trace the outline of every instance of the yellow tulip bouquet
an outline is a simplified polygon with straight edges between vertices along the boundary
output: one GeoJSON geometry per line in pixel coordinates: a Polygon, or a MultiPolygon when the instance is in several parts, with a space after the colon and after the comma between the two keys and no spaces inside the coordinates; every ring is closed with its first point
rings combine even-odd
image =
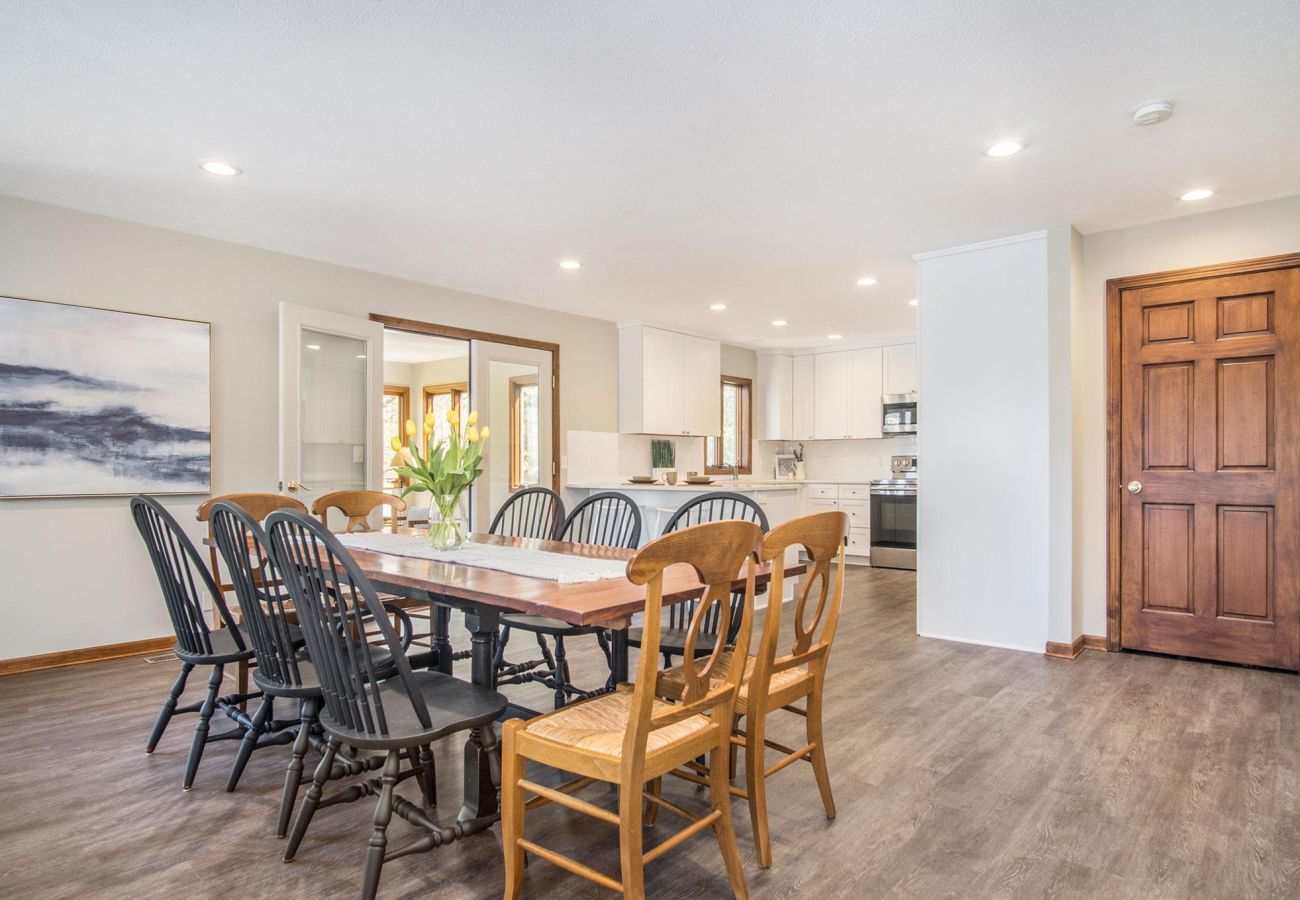
{"type": "Polygon", "coordinates": [[[416,441],[417,427],[413,420],[405,421],[406,447],[397,436],[391,439],[391,447],[405,465],[393,465],[393,471],[408,483],[401,493],[402,498],[413,492],[427,492],[431,495],[429,541],[437,549],[455,549],[464,543],[466,535],[460,504],[462,495],[482,473],[483,445],[489,437],[489,428],[477,428],[477,412],[470,412],[464,419],[465,428],[462,434],[460,415],[454,408],[447,413],[451,438],[431,444],[429,439],[435,429],[436,420],[432,413],[425,415],[423,432],[427,449],[423,454],[416,441]]]}

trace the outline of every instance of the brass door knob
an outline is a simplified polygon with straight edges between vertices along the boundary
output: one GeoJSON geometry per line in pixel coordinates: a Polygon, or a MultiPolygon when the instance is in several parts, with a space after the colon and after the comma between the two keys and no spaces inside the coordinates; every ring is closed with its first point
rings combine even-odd
{"type": "Polygon", "coordinates": [[[1126,489],[1132,494],[1137,494],[1141,492],[1144,486],[1137,480],[1132,480],[1126,485],[1126,489]]]}

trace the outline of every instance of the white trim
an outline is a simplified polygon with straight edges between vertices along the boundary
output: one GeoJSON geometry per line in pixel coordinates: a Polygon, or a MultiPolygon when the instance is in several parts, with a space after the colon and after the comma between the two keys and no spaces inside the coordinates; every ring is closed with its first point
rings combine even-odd
{"type": "Polygon", "coordinates": [[[951,248],[914,254],[911,259],[918,262],[931,259],[980,251],[996,247],[1047,239],[1047,230],[1040,230],[1017,235],[959,246],[951,248]]]}
{"type": "Polygon", "coordinates": [[[865,349],[872,349],[913,344],[917,343],[917,333],[901,333],[855,339],[847,339],[830,344],[806,347],[764,348],[756,351],[757,356],[767,356],[774,355],[794,357],[814,355],[829,352],[865,349]]]}
{"type": "Polygon", "coordinates": [[[917,636],[921,637],[948,641],[971,645],[983,646],[1000,649],[1031,653],[1042,656],[1043,651],[1042,647],[1033,648],[1001,643],[970,639],[938,634],[918,632],[917,636]]]}

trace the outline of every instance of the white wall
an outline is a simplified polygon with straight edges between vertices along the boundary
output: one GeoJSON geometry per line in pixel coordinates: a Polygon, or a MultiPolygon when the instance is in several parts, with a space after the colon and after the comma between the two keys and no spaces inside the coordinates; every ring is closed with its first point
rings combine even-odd
{"type": "Polygon", "coordinates": [[[1063,381],[1052,377],[1050,358],[1068,334],[1055,325],[1049,278],[1050,243],[1047,231],[919,256],[919,391],[925,402],[925,427],[917,442],[925,474],[919,494],[918,631],[922,635],[1042,652],[1049,633],[1051,495],[1055,489],[1049,456],[1052,440],[1050,403],[1070,399],[1053,396],[1063,381]]]}
{"type": "Polygon", "coordinates": [[[1074,490],[1075,574],[1081,633],[1104,636],[1106,625],[1106,529],[1105,506],[1107,492],[1105,390],[1105,283],[1107,279],[1289,253],[1300,252],[1300,195],[1273,201],[1226,209],[1150,224],[1088,235],[1082,238],[1082,294],[1076,310],[1074,334],[1074,490]]]}
{"type": "MultiPolygon", "coordinates": [[[[277,303],[285,301],[361,316],[374,312],[560,343],[563,429],[617,430],[617,337],[614,323],[569,315],[323,263],[0,196],[0,294],[211,321],[213,328],[213,479],[216,492],[277,489],[277,303]]],[[[158,589],[123,499],[0,500],[0,599],[6,623],[0,631],[0,659],[156,637],[170,633],[158,589]]],[[[165,505],[199,537],[193,513],[202,496],[169,499],[165,505]]]]}

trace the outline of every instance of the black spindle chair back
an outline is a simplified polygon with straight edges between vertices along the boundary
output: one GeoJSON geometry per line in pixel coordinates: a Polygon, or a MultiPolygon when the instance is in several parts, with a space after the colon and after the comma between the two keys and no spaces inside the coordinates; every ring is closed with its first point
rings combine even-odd
{"type": "Polygon", "coordinates": [[[565,521],[565,511],[563,501],[554,491],[543,487],[532,487],[518,491],[511,495],[497,512],[490,525],[489,533],[502,536],[549,540],[554,539],[565,521]]]}
{"type": "Polygon", "coordinates": [[[587,497],[569,514],[559,533],[559,540],[590,545],[635,549],[639,545],[642,528],[642,517],[639,507],[626,495],[616,492],[602,492],[587,497]]]}
{"type": "Polygon", "coordinates": [[[268,536],[256,520],[240,506],[227,502],[219,502],[212,507],[209,517],[210,527],[232,582],[247,631],[257,658],[257,679],[262,682],[289,689],[302,688],[299,653],[294,641],[292,603],[272,555],[268,536]]]}
{"type": "MultiPolygon", "coordinates": [[[[769,529],[768,519],[762,508],[752,498],[733,492],[719,491],[706,493],[685,503],[670,517],[662,533],[667,534],[704,523],[731,520],[753,521],[765,534],[769,529]]],[[[692,600],[669,607],[667,628],[684,630],[690,625],[699,601],[692,600]]],[[[739,628],[741,606],[744,601],[744,592],[732,592],[726,644],[733,644],[739,628]]],[[[702,634],[716,634],[720,624],[720,604],[714,604],[707,613],[701,627],[702,634]]]]}
{"type": "Polygon", "coordinates": [[[323,693],[326,712],[340,726],[370,737],[386,737],[389,732],[379,681],[388,671],[379,671],[363,640],[367,624],[379,627],[390,653],[395,676],[400,679],[421,727],[430,727],[430,715],[402,646],[371,584],[347,551],[323,524],[297,511],[280,510],[267,517],[267,529],[274,558],[292,598],[323,693]]]}
{"type": "Polygon", "coordinates": [[[159,583],[180,651],[197,656],[209,656],[213,654],[210,630],[203,610],[203,591],[210,596],[223,625],[230,629],[231,637],[239,651],[247,649],[219,590],[201,557],[174,517],[152,498],[143,495],[132,498],[130,505],[132,516],[146,546],[159,583]]]}

